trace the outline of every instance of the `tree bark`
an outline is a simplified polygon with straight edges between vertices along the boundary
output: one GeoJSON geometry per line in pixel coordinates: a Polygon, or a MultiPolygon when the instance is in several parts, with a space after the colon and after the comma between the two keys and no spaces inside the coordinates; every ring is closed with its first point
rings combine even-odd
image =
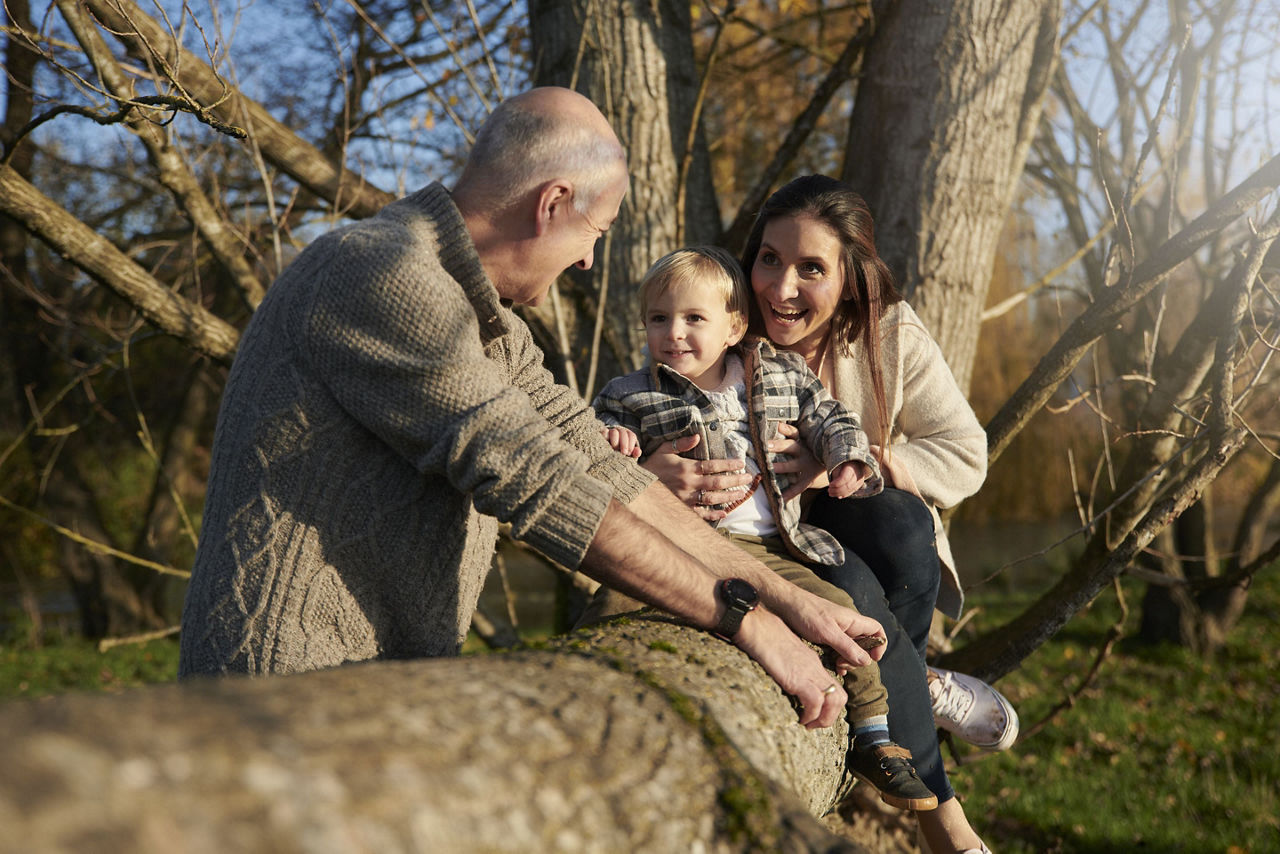
{"type": "Polygon", "coordinates": [[[280,678],[204,680],[137,690],[120,696],[70,696],[0,707],[0,730],[24,734],[1,742],[0,851],[108,848],[135,851],[555,851],[865,851],[824,831],[811,814],[828,811],[844,791],[845,726],[811,732],[798,725],[789,702],[760,668],[733,647],[706,633],[656,617],[626,620],[559,640],[547,650],[430,661],[382,662],[280,678]]]}
{"type": "Polygon", "coordinates": [[[968,389],[979,328],[1000,235],[1039,115],[1040,106],[1056,56],[1057,25],[1062,12],[1057,0],[1030,2],[983,0],[951,4],[919,0],[875,3],[876,31],[866,53],[851,121],[844,178],[864,195],[877,222],[877,246],[940,347],[962,388],[968,389]]]}
{"type": "Polygon", "coordinates": [[[606,116],[627,152],[631,184],[620,215],[607,240],[608,257],[587,276],[578,277],[589,294],[601,295],[603,276],[608,275],[608,313],[621,346],[618,369],[630,370],[638,366],[644,335],[639,323],[638,285],[645,271],[657,258],[687,243],[716,242],[721,230],[704,140],[697,134],[687,180],[685,232],[681,235],[676,211],[680,166],[685,154],[699,81],[693,55],[689,4],[665,0],[653,3],[625,2],[614,6],[581,0],[536,0],[530,3],[531,36],[534,47],[535,83],[574,87],[592,99],[606,116]]]}

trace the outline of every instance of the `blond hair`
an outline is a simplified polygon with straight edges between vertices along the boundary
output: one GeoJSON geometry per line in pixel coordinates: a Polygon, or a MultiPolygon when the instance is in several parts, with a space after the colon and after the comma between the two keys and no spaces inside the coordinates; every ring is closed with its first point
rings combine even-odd
{"type": "Polygon", "coordinates": [[[746,328],[752,296],[741,267],[732,254],[721,248],[712,246],[682,248],[662,257],[651,266],[640,283],[640,302],[642,322],[647,318],[649,305],[673,287],[698,285],[713,288],[716,295],[724,299],[725,308],[742,330],[746,328]]]}

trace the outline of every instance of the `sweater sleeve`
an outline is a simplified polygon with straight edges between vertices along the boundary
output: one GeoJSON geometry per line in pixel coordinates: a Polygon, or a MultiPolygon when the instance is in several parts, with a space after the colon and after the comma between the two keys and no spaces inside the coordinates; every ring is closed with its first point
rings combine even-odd
{"type": "Polygon", "coordinates": [[[616,452],[603,437],[601,420],[596,412],[573,390],[556,382],[544,365],[544,352],[535,344],[525,323],[512,313],[511,318],[513,332],[504,339],[512,365],[515,384],[527,394],[538,411],[551,423],[560,428],[568,442],[588,456],[589,462],[588,474],[612,487],[615,499],[628,504],[657,478],[638,466],[633,459],[616,452]]]}
{"type": "Polygon", "coordinates": [[[902,401],[897,417],[892,455],[896,464],[906,466],[925,500],[941,508],[951,507],[977,491],[985,479],[987,463],[987,444],[985,432],[957,384],[937,344],[921,325],[909,323],[904,325],[900,347],[902,363],[902,401]]]}
{"type": "Polygon", "coordinates": [[[340,234],[341,251],[314,254],[315,296],[301,320],[302,347],[324,385],[349,414],[422,473],[443,477],[458,491],[471,496],[477,511],[511,524],[512,535],[568,567],[579,564],[607,508],[613,490],[587,473],[588,461],[533,404],[529,396],[484,351],[475,312],[460,285],[440,267],[428,238],[393,223],[375,223],[340,234]]]}

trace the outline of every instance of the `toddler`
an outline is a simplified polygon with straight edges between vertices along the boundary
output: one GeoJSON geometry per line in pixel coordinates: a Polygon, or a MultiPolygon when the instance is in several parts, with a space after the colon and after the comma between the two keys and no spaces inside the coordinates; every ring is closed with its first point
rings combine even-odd
{"type": "MultiPolygon", "coordinates": [[[[652,366],[610,381],[593,402],[612,447],[623,453],[642,458],[673,439],[697,434],[699,441],[687,454],[700,459],[744,459],[754,481],[726,504],[716,506],[725,515],[715,523],[721,532],[784,578],[821,597],[852,609],[853,602],[845,591],[826,582],[799,561],[838,566],[845,560],[842,546],[827,532],[800,522],[799,500],[782,500],[792,476],[774,472],[766,444],[782,421],[795,423],[801,437],[829,471],[829,494],[838,498],[874,495],[883,487],[879,471],[857,417],[830,396],[799,355],[775,348],[765,339],[744,340],[751,294],[736,259],[720,248],[700,247],[676,251],[655,262],[641,282],[641,308],[652,366]]],[[[902,809],[932,810],[938,802],[909,763],[910,752],[890,741],[887,696],[875,662],[844,675],[850,724],[854,739],[848,762],[853,773],[876,788],[885,802],[902,809]]]]}

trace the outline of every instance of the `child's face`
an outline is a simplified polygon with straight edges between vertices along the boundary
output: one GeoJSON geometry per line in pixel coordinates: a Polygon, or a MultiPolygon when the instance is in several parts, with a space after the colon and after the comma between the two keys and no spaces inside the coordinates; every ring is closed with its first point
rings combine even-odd
{"type": "Polygon", "coordinates": [[[726,310],[725,301],[716,288],[694,283],[680,283],[670,286],[648,306],[645,319],[648,348],[653,359],[676,370],[704,389],[714,388],[723,380],[725,351],[740,340],[745,331],[738,319],[726,310]]]}

